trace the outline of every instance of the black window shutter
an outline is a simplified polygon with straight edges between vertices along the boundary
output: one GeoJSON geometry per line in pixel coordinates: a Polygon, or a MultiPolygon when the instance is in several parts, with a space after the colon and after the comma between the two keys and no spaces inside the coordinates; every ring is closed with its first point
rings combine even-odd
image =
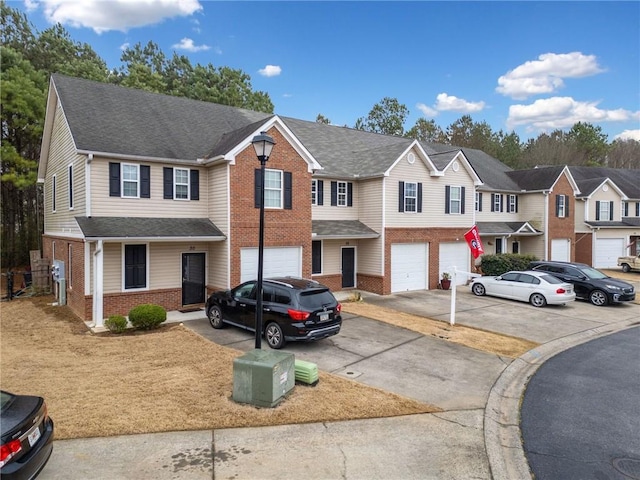
{"type": "Polygon", "coordinates": [[[114,162],[109,162],[109,195],[119,197],[121,196],[120,189],[120,163],[114,162]]]}
{"type": "Polygon", "coordinates": [[[316,190],[317,205],[323,205],[323,180],[318,180],[317,183],[317,192],[316,190]]]}
{"type": "Polygon", "coordinates": [[[504,195],[502,194],[500,194],[500,212],[503,212],[504,210],[504,195]]]}
{"type": "Polygon", "coordinates": [[[352,182],[348,182],[347,185],[347,206],[351,207],[353,204],[353,184],[352,182]]]}
{"type": "Polygon", "coordinates": [[[337,206],[337,182],[332,180],[331,185],[331,206],[337,206]]]}
{"type": "Polygon", "coordinates": [[[518,204],[519,200],[517,194],[515,197],[515,213],[518,213],[518,204]]]}
{"type": "Polygon", "coordinates": [[[635,216],[638,217],[640,217],[640,202],[636,202],[636,212],[635,216]]]}
{"type": "Polygon", "coordinates": [[[482,211],[482,205],[483,195],[480,191],[480,193],[478,193],[478,211],[482,211]]]}
{"type": "Polygon", "coordinates": [[[190,200],[199,200],[199,170],[194,169],[190,171],[190,200]]]}
{"type": "Polygon", "coordinates": [[[492,193],[491,196],[491,212],[494,212],[495,210],[495,194],[492,193]]]}
{"type": "Polygon", "coordinates": [[[254,169],[254,200],[255,208],[260,208],[261,200],[261,169],[254,169]]]}
{"type": "Polygon", "coordinates": [[[596,201],[596,221],[599,221],[600,219],[600,201],[596,201]]]}
{"type": "Polygon", "coordinates": [[[613,213],[614,203],[615,202],[611,201],[609,203],[609,220],[612,221],[613,221],[613,213]]]}
{"type": "Polygon", "coordinates": [[[561,195],[556,195],[555,200],[555,213],[556,217],[559,217],[559,213],[560,205],[561,195]]]}
{"type": "Polygon", "coordinates": [[[284,172],[284,209],[292,209],[292,172],[284,172]]]}
{"type": "Polygon", "coordinates": [[[165,199],[173,199],[173,168],[169,167],[163,167],[163,192],[164,190],[163,197],[165,199]]]}
{"type": "Polygon", "coordinates": [[[399,204],[398,204],[400,213],[404,212],[404,183],[403,181],[399,181],[399,204]]]}
{"type": "Polygon", "coordinates": [[[141,179],[140,186],[140,198],[150,198],[150,166],[146,165],[140,165],[140,175],[141,179]]]}
{"type": "Polygon", "coordinates": [[[461,214],[464,214],[465,212],[465,187],[461,187],[461,214]]]}
{"type": "Polygon", "coordinates": [[[422,212],[422,183],[418,183],[418,189],[417,194],[418,196],[417,201],[417,212],[420,213],[422,212]]]}
{"type": "Polygon", "coordinates": [[[570,213],[569,206],[569,201],[570,197],[567,195],[565,195],[565,217],[569,217],[570,213]]]}
{"type": "Polygon", "coordinates": [[[629,206],[629,202],[625,202],[624,207],[624,216],[627,217],[628,217],[629,206]]]}
{"type": "Polygon", "coordinates": [[[450,212],[450,186],[446,185],[448,186],[445,186],[445,214],[449,214],[450,212]]]}

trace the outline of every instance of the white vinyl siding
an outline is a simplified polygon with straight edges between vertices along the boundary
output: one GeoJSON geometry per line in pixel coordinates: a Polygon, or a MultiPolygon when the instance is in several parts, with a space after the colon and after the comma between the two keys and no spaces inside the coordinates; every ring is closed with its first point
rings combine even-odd
{"type": "MultiPolygon", "coordinates": [[[[343,207],[331,206],[330,196],[331,188],[331,182],[337,180],[326,179],[322,179],[323,183],[323,188],[324,198],[323,205],[312,205],[312,220],[359,220],[359,202],[358,198],[359,192],[359,182],[352,182],[353,207],[343,207]]],[[[375,208],[380,208],[379,204],[375,206],[375,208]]],[[[362,206],[367,208],[370,206],[362,206]]]]}

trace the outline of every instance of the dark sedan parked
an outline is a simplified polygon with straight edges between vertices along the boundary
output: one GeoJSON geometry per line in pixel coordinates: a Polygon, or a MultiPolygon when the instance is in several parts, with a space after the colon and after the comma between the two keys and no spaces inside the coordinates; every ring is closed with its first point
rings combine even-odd
{"type": "MultiPolygon", "coordinates": [[[[341,305],[327,287],[313,280],[290,277],[264,279],[262,304],[263,308],[263,333],[267,342],[271,348],[278,349],[283,347],[287,341],[313,341],[335,335],[339,332],[342,324],[341,305]]],[[[206,302],[206,311],[212,328],[222,328],[226,323],[255,332],[256,297],[257,281],[248,281],[230,290],[213,292],[206,302]]]]}
{"type": "Polygon", "coordinates": [[[529,268],[533,270],[545,271],[566,282],[572,283],[575,288],[576,297],[582,299],[589,300],[593,305],[602,306],[609,304],[633,301],[635,297],[635,290],[633,285],[622,280],[613,278],[600,271],[585,264],[580,263],[553,261],[535,261],[530,263],[529,268]]]}
{"type": "Polygon", "coordinates": [[[36,477],[44,467],[52,453],[54,425],[47,412],[46,404],[43,398],[37,396],[17,395],[4,391],[0,391],[0,423],[2,428],[0,454],[0,476],[3,480],[32,479],[36,477]]]}

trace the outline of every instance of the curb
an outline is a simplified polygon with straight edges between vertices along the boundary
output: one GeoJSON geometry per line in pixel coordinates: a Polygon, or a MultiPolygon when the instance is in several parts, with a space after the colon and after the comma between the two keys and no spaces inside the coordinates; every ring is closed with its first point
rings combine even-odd
{"type": "Polygon", "coordinates": [[[529,351],[515,360],[504,370],[491,389],[484,413],[484,429],[485,445],[493,480],[504,480],[533,478],[524,452],[520,427],[520,412],[521,400],[529,380],[543,363],[559,353],[596,338],[608,335],[640,324],[637,320],[627,320],[613,324],[609,324],[584,331],[551,341],[529,351]]]}

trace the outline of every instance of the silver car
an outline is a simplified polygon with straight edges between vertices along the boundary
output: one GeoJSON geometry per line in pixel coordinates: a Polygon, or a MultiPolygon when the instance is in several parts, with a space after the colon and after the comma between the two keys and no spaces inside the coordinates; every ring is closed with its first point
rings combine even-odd
{"type": "Polygon", "coordinates": [[[576,297],[573,285],[562,281],[546,272],[536,271],[511,271],[499,276],[488,276],[476,277],[470,285],[471,291],[478,296],[487,295],[527,302],[536,307],[543,307],[548,304],[561,305],[574,301],[576,297]]]}

